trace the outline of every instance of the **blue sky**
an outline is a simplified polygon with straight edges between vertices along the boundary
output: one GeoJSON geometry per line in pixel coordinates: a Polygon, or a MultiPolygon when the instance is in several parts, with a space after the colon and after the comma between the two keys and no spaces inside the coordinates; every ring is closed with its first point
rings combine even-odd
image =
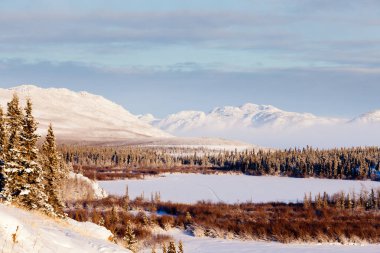
{"type": "Polygon", "coordinates": [[[183,109],[210,110],[215,106],[230,105],[240,105],[249,102],[263,104],[271,104],[286,110],[311,112],[319,115],[351,117],[364,112],[380,108],[380,2],[375,0],[278,0],[194,1],[172,0],[167,1],[149,0],[68,1],[54,0],[14,1],[2,0],[0,6],[0,87],[9,87],[24,83],[31,83],[46,87],[65,87],[75,90],[85,90],[102,95],[123,105],[135,114],[150,112],[160,117],[183,109]]]}

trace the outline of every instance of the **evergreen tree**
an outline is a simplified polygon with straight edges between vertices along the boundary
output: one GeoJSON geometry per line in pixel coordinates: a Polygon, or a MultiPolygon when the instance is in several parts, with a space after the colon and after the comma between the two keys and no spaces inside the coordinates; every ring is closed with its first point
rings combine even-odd
{"type": "Polygon", "coordinates": [[[374,209],[375,207],[375,201],[376,203],[374,189],[372,188],[368,198],[367,203],[366,205],[367,209],[374,209]]]}
{"type": "Polygon", "coordinates": [[[64,216],[63,209],[63,204],[59,198],[59,194],[58,190],[60,187],[60,183],[65,175],[61,170],[60,161],[56,146],[55,137],[52,126],[50,123],[48,131],[45,142],[43,144],[43,155],[42,162],[44,169],[44,176],[46,181],[45,183],[45,187],[48,198],[49,204],[53,207],[54,211],[58,216],[64,216]]]}
{"type": "Polygon", "coordinates": [[[43,176],[43,170],[40,164],[37,162],[38,150],[36,146],[39,136],[35,133],[37,129],[37,124],[32,114],[32,103],[30,99],[28,99],[23,120],[23,127],[20,136],[20,147],[22,163],[24,168],[22,176],[25,183],[23,187],[24,191],[28,193],[20,196],[20,203],[25,207],[32,209],[42,209],[47,212],[52,212],[52,207],[48,203],[48,197],[44,191],[43,176]]]}
{"type": "Polygon", "coordinates": [[[178,249],[178,253],[184,253],[183,246],[183,245],[182,241],[179,241],[178,249]]]}
{"type": "Polygon", "coordinates": [[[12,100],[8,103],[7,114],[7,125],[9,136],[6,149],[5,158],[4,172],[6,180],[3,190],[3,195],[7,202],[18,202],[20,196],[28,193],[26,189],[22,188],[27,184],[22,176],[24,173],[24,168],[22,164],[22,160],[20,146],[20,136],[22,129],[23,119],[22,112],[19,105],[19,99],[17,95],[18,94],[14,94],[12,100]]]}
{"type": "Polygon", "coordinates": [[[165,243],[163,243],[162,246],[162,253],[168,253],[167,250],[165,243]]]}
{"type": "Polygon", "coordinates": [[[351,196],[348,192],[347,197],[347,208],[351,210],[353,207],[353,203],[351,197],[351,196]]]}
{"type": "Polygon", "coordinates": [[[0,200],[2,197],[2,191],[4,187],[5,183],[5,177],[4,170],[5,160],[7,141],[7,133],[5,117],[3,111],[2,107],[0,107],[0,200]]]}
{"type": "Polygon", "coordinates": [[[323,208],[328,208],[328,194],[325,192],[324,191],[323,198],[323,208]]]}
{"type": "Polygon", "coordinates": [[[171,241],[169,244],[169,246],[167,252],[168,253],[176,253],[176,250],[175,243],[171,241]]]}
{"type": "Polygon", "coordinates": [[[303,205],[305,209],[311,208],[310,207],[311,203],[310,203],[308,198],[306,194],[306,192],[304,196],[304,200],[303,203],[304,201],[303,205]]]}
{"type": "Polygon", "coordinates": [[[135,237],[135,235],[130,223],[128,222],[126,226],[126,228],[125,235],[123,239],[125,243],[127,249],[128,249],[135,253],[136,251],[137,253],[137,241],[135,237]]]}

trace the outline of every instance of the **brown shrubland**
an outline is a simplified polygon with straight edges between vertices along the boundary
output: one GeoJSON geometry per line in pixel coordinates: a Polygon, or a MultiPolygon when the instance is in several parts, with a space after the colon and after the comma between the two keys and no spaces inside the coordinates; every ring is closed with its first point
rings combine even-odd
{"type": "Polygon", "coordinates": [[[148,242],[153,245],[163,238],[155,238],[151,232],[151,227],[158,226],[164,229],[169,229],[175,227],[185,230],[198,236],[276,241],[284,243],[296,242],[337,242],[342,243],[357,242],[380,243],[380,213],[377,200],[375,197],[376,206],[368,207],[371,195],[364,195],[363,200],[358,200],[353,207],[348,208],[347,199],[339,200],[340,194],[329,197],[327,206],[320,207],[313,201],[308,208],[302,203],[267,203],[259,204],[249,203],[233,204],[202,202],[193,205],[172,203],[168,202],[145,201],[138,199],[129,202],[128,209],[124,207],[123,198],[110,197],[102,200],[70,203],[67,211],[69,216],[79,221],[99,220],[99,214],[103,217],[106,226],[118,237],[122,237],[127,220],[133,224],[137,239],[148,242]],[[131,214],[130,210],[141,210],[136,214],[131,214]],[[342,201],[344,205],[336,205],[336,201],[342,201]]]}

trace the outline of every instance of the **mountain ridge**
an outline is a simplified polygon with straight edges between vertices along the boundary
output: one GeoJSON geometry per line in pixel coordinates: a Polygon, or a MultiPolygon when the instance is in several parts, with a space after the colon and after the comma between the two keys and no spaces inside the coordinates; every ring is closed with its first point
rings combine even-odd
{"type": "Polygon", "coordinates": [[[332,125],[349,121],[344,118],[338,118],[317,116],[311,113],[290,112],[282,110],[272,105],[260,105],[251,103],[247,103],[240,106],[230,106],[216,107],[208,112],[198,111],[182,111],[168,115],[162,119],[155,118],[152,114],[146,115],[138,115],[139,119],[159,128],[174,134],[183,132],[192,131],[204,128],[222,130],[233,129],[234,127],[257,128],[290,128],[297,127],[301,128],[319,125],[332,125]]]}

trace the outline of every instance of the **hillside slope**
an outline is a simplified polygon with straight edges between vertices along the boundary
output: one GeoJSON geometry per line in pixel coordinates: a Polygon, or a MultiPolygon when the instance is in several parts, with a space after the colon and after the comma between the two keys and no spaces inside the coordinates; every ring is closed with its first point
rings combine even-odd
{"type": "Polygon", "coordinates": [[[3,253],[53,253],[83,253],[81,252],[92,253],[98,252],[107,253],[126,253],[130,251],[108,241],[108,238],[112,235],[111,232],[104,228],[91,223],[79,223],[73,220],[69,219],[65,221],[57,220],[52,219],[37,213],[28,212],[17,208],[0,204],[0,251],[3,253]]]}

